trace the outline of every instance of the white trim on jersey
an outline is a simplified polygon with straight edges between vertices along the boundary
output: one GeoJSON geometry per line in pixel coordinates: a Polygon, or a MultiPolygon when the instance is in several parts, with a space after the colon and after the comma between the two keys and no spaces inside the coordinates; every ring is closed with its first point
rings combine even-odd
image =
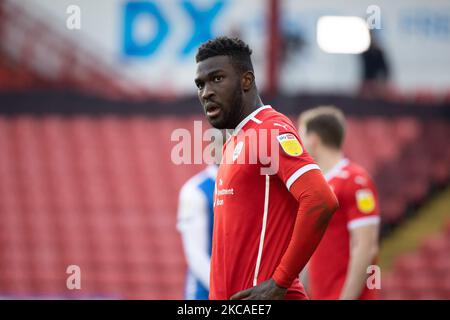
{"type": "Polygon", "coordinates": [[[258,124],[261,124],[262,122],[262,121],[254,117],[255,118],[250,119],[253,121],[258,124]]]}
{"type": "MultiPolygon", "coordinates": [[[[270,105],[265,105],[257,109],[250,114],[239,123],[236,127],[233,132],[233,135],[236,135],[245,125],[248,121],[253,120],[253,118],[261,111],[265,109],[272,108],[270,105]]],[[[254,121],[258,123],[259,120],[260,122],[262,121],[258,119],[254,119],[254,121]]]]}
{"type": "Polygon", "coordinates": [[[265,190],[264,209],[261,233],[257,259],[255,269],[253,284],[255,287],[257,284],[257,279],[259,271],[261,261],[264,242],[266,228],[268,212],[269,195],[270,183],[270,176],[266,174],[265,185],[265,190]]]}
{"type": "Polygon", "coordinates": [[[348,230],[352,230],[363,226],[379,224],[380,222],[380,217],[378,216],[370,216],[368,217],[364,217],[351,220],[347,225],[348,230]]]}
{"type": "Polygon", "coordinates": [[[290,189],[290,188],[295,181],[301,176],[305,173],[311,170],[317,169],[320,170],[319,166],[316,164],[309,164],[302,167],[296,171],[287,179],[286,186],[289,191],[290,189]]]}
{"type": "Polygon", "coordinates": [[[348,165],[349,161],[348,159],[344,158],[343,158],[331,169],[326,173],[325,172],[324,176],[327,181],[329,181],[340,173],[344,167],[348,165]]]}

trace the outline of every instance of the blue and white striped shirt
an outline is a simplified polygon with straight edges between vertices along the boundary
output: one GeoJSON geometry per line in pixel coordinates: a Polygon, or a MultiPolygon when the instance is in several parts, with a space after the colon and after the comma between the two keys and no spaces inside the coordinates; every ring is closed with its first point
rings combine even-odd
{"type": "Polygon", "coordinates": [[[177,230],[181,233],[182,237],[183,247],[187,261],[188,267],[185,289],[185,299],[194,300],[201,300],[208,299],[209,289],[210,260],[212,245],[213,217],[213,202],[215,183],[218,168],[214,165],[210,165],[204,170],[187,181],[181,189],[179,199],[177,230]]]}

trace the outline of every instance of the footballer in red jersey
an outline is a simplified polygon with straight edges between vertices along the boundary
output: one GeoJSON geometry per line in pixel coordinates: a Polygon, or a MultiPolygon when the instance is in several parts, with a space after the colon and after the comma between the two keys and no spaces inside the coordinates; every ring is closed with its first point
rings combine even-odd
{"type": "Polygon", "coordinates": [[[210,283],[210,299],[307,299],[298,276],[317,246],[338,204],[336,198],[317,165],[304,149],[294,126],[288,118],[262,103],[256,87],[252,63],[250,58],[251,50],[243,41],[235,38],[220,37],[202,44],[196,56],[197,68],[195,83],[198,89],[198,96],[208,120],[213,127],[220,129],[232,129],[232,134],[223,147],[223,156],[216,180],[210,283]]]}
{"type": "Polygon", "coordinates": [[[378,236],[380,220],[376,188],[369,174],[360,166],[352,162],[344,157],[341,148],[345,130],[345,118],[339,109],[331,107],[320,107],[306,111],[300,115],[299,122],[300,132],[307,149],[317,162],[324,173],[338,200],[340,206],[333,216],[325,233],[319,245],[310,260],[308,267],[308,291],[312,299],[377,299],[377,289],[367,287],[368,267],[376,262],[378,250],[378,236]]]}

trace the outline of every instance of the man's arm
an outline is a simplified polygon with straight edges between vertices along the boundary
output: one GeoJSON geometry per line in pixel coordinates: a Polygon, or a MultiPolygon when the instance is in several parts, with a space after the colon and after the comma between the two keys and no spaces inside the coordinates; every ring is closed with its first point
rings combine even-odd
{"type": "Polygon", "coordinates": [[[207,252],[207,246],[209,242],[207,231],[207,207],[206,200],[202,194],[196,189],[192,188],[183,188],[180,194],[178,213],[178,221],[177,228],[181,234],[182,238],[183,247],[189,269],[200,281],[205,288],[209,289],[210,262],[210,258],[207,252]]]}
{"type": "Polygon", "coordinates": [[[367,277],[367,267],[372,264],[378,253],[378,223],[359,227],[350,230],[350,257],[346,279],[340,296],[340,300],[358,299],[366,283],[367,277]]]}
{"type": "MultiPolygon", "coordinates": [[[[259,300],[264,299],[284,299],[287,290],[306,264],[315,250],[323,235],[333,214],[338,207],[338,202],[335,196],[319,170],[311,170],[299,177],[291,186],[290,191],[299,202],[299,207],[291,239],[287,249],[283,256],[279,265],[271,278],[257,286],[240,292],[232,296],[231,299],[242,299],[242,298],[259,300]]],[[[283,229],[278,232],[284,232],[283,229]]]]}

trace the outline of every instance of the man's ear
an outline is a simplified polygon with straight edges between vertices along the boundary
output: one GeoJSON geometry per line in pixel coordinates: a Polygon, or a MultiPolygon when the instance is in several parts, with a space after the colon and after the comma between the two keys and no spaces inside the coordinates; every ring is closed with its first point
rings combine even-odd
{"type": "Polygon", "coordinates": [[[312,147],[316,147],[320,145],[321,144],[321,140],[319,136],[314,132],[310,132],[306,135],[308,135],[308,140],[310,144],[312,147]]]}
{"type": "Polygon", "coordinates": [[[255,79],[254,73],[250,71],[246,71],[242,76],[242,88],[244,92],[246,92],[250,90],[253,87],[255,79]]]}

